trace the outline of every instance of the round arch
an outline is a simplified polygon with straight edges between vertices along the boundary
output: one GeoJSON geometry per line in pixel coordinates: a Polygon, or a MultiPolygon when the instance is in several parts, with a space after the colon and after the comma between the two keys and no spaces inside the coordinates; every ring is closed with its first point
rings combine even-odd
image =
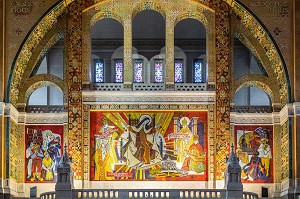
{"type": "MultiPolygon", "coordinates": [[[[60,1],[53,5],[38,21],[32,30],[28,34],[21,45],[13,62],[9,77],[6,95],[6,102],[10,102],[15,105],[19,96],[19,89],[23,75],[23,74],[35,48],[41,41],[49,30],[57,24],[57,22],[61,16],[65,14],[66,8],[73,4],[84,2],[84,8],[88,7],[91,1],[67,1],[67,3],[60,1]]],[[[290,82],[285,64],[281,55],[271,36],[262,24],[254,15],[241,4],[235,1],[233,5],[229,4],[232,7],[231,14],[236,17],[245,29],[249,30],[250,34],[256,39],[265,50],[265,52],[272,64],[274,73],[275,72],[280,89],[279,89],[282,105],[288,103],[291,97],[290,82]]],[[[145,2],[140,4],[133,9],[132,16],[143,10],[151,9],[160,13],[166,18],[166,9],[158,3],[154,2],[145,2]]],[[[208,7],[214,10],[216,9],[214,2],[220,2],[216,0],[209,3],[208,7]]],[[[193,0],[187,0],[188,2],[197,2],[193,0]]]]}
{"type": "Polygon", "coordinates": [[[48,86],[57,88],[58,89],[63,93],[61,88],[59,86],[52,82],[46,81],[40,81],[38,82],[37,82],[30,86],[25,93],[25,99],[24,97],[25,101],[23,102],[27,103],[29,99],[29,98],[33,92],[40,88],[44,87],[48,87],[48,86]]]}
{"type": "Polygon", "coordinates": [[[235,81],[235,83],[233,86],[231,96],[232,101],[234,98],[235,93],[242,88],[249,87],[255,87],[260,89],[266,93],[269,96],[272,103],[280,103],[280,97],[276,91],[278,88],[268,81],[269,78],[259,74],[252,74],[248,75],[241,77],[235,81]]]}
{"type": "Polygon", "coordinates": [[[56,87],[63,92],[64,90],[63,80],[53,75],[45,74],[38,74],[40,75],[36,75],[29,79],[20,89],[22,91],[19,96],[18,100],[18,104],[19,103],[23,104],[27,102],[28,98],[32,93],[33,92],[39,88],[49,86],[56,87]]]}
{"type": "Polygon", "coordinates": [[[157,12],[163,16],[166,21],[166,11],[159,3],[153,2],[142,2],[144,3],[140,3],[133,9],[132,14],[132,19],[140,12],[141,12],[145,10],[152,10],[157,12]]]}

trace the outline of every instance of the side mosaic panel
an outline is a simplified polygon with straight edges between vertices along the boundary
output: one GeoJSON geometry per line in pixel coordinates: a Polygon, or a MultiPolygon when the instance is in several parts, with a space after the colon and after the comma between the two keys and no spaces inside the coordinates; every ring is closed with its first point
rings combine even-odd
{"type": "Polygon", "coordinates": [[[272,183],[274,180],[273,167],[273,125],[265,126],[262,125],[258,126],[250,125],[248,126],[242,125],[240,126],[235,126],[235,138],[236,152],[240,160],[240,165],[242,169],[242,183],[272,183]]]}
{"type": "Polygon", "coordinates": [[[208,181],[208,160],[207,156],[208,152],[207,135],[208,128],[207,124],[208,118],[207,111],[140,111],[91,111],[90,114],[90,179],[95,181],[116,180],[127,180],[188,181],[208,181]]]}
{"type": "Polygon", "coordinates": [[[10,148],[9,149],[9,162],[10,178],[14,179],[18,182],[23,182],[24,178],[23,179],[24,166],[23,168],[24,163],[24,159],[22,158],[24,153],[23,148],[23,144],[24,136],[23,131],[24,125],[19,125],[16,123],[11,119],[10,120],[10,127],[9,144],[10,148]]]}
{"type": "Polygon", "coordinates": [[[57,167],[61,158],[63,150],[63,135],[64,129],[63,125],[26,125],[25,128],[25,182],[35,182],[33,183],[42,182],[55,182],[57,177],[57,167]]]}

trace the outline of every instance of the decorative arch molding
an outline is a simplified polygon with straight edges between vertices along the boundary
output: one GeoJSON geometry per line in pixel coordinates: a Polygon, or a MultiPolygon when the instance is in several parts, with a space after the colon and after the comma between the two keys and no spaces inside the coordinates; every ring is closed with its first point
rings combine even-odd
{"type": "Polygon", "coordinates": [[[64,85],[63,80],[56,76],[47,74],[38,74],[40,75],[36,75],[26,81],[26,83],[20,89],[20,94],[18,100],[18,104],[26,103],[33,92],[42,87],[46,87],[48,86],[55,87],[62,91],[64,94],[64,85]]]}
{"type": "Polygon", "coordinates": [[[32,76],[36,74],[37,70],[38,70],[40,65],[45,57],[47,53],[51,48],[52,46],[56,44],[56,42],[63,38],[64,38],[64,36],[63,32],[60,31],[58,32],[51,31],[52,34],[47,35],[43,40],[48,42],[45,44],[42,42],[43,45],[39,45],[39,46],[33,53],[33,54],[30,59],[26,68],[23,76],[24,80],[22,81],[25,81],[32,76]]]}
{"type": "Polygon", "coordinates": [[[16,105],[20,93],[19,89],[20,83],[21,85],[23,75],[30,59],[32,57],[33,53],[36,48],[41,42],[48,32],[57,24],[59,20],[65,13],[65,9],[67,5],[66,5],[61,1],[53,5],[48,11],[48,12],[39,19],[34,27],[28,34],[25,38],[18,51],[12,65],[9,77],[7,93],[6,97],[6,101],[16,105]]]}
{"type": "Polygon", "coordinates": [[[235,1],[235,2],[232,8],[232,16],[236,18],[243,26],[249,33],[258,42],[260,47],[264,50],[264,53],[267,57],[274,72],[277,79],[277,82],[279,86],[279,90],[280,100],[282,107],[290,101],[290,97],[291,93],[290,88],[290,81],[288,76],[288,72],[283,59],[276,45],[271,36],[263,25],[260,21],[258,21],[257,17],[252,13],[244,6],[242,4],[235,1]]]}
{"type": "Polygon", "coordinates": [[[92,28],[95,24],[97,22],[103,19],[108,18],[113,19],[119,22],[123,27],[124,29],[124,21],[121,16],[115,13],[115,12],[104,10],[106,11],[98,12],[94,15],[91,17],[90,22],[90,28],[92,28]]]}
{"type": "Polygon", "coordinates": [[[197,12],[191,11],[192,12],[187,12],[180,15],[176,17],[175,21],[174,22],[174,27],[181,21],[187,19],[194,19],[200,22],[205,26],[206,30],[206,32],[208,27],[207,27],[209,22],[208,21],[207,17],[202,13],[201,12],[197,12]]]}
{"type": "Polygon", "coordinates": [[[270,76],[270,80],[274,82],[274,84],[278,84],[276,75],[273,69],[270,61],[268,57],[265,52],[265,50],[260,44],[247,30],[242,27],[242,24],[238,24],[236,21],[232,24],[234,24],[234,30],[235,34],[240,41],[252,52],[261,63],[268,75],[269,78],[270,76]]]}
{"type": "Polygon", "coordinates": [[[256,87],[264,91],[270,98],[273,104],[274,103],[280,103],[280,97],[278,92],[275,91],[279,89],[277,85],[275,85],[270,82],[269,78],[263,75],[259,74],[249,74],[251,75],[246,75],[241,77],[236,80],[233,86],[231,95],[232,103],[236,92],[242,88],[249,87],[256,87]]]}
{"type": "Polygon", "coordinates": [[[164,7],[160,4],[156,2],[151,2],[148,1],[140,3],[133,9],[132,14],[132,19],[139,13],[145,10],[153,10],[161,14],[164,18],[166,21],[166,11],[164,7]]]}

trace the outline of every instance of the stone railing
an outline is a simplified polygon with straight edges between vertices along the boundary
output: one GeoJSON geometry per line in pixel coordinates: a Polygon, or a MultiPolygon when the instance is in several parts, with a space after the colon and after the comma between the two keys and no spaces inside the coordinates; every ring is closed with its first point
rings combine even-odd
{"type": "Polygon", "coordinates": [[[175,83],[175,91],[206,91],[207,89],[207,83],[175,83]]]}
{"type": "MultiPolygon", "coordinates": [[[[138,91],[165,91],[166,89],[165,83],[133,83],[132,85],[132,89],[129,90],[138,91]]],[[[176,91],[207,91],[208,86],[207,83],[175,83],[173,89],[176,91]]],[[[89,85],[89,89],[91,90],[98,91],[121,91],[125,90],[123,86],[123,83],[93,83],[89,85]]]]}
{"type": "Polygon", "coordinates": [[[90,90],[105,91],[119,91],[123,90],[123,83],[92,83],[94,84],[90,84],[90,90]]]}
{"type": "Polygon", "coordinates": [[[272,106],[235,106],[231,108],[231,112],[244,113],[272,113],[273,109],[272,106]]]}
{"type": "Polygon", "coordinates": [[[28,105],[26,108],[26,112],[29,113],[60,113],[64,111],[64,107],[60,105],[49,105],[51,106],[43,105],[28,105]]]}
{"type": "Polygon", "coordinates": [[[47,192],[43,193],[40,195],[40,199],[55,199],[55,192],[47,192]]]}
{"type": "Polygon", "coordinates": [[[165,91],[165,84],[163,83],[148,83],[150,84],[142,83],[133,83],[133,84],[132,90],[135,91],[165,91]]]}
{"type": "MultiPolygon", "coordinates": [[[[107,198],[111,199],[113,198],[128,199],[132,198],[133,199],[148,199],[157,198],[161,199],[165,198],[167,199],[190,198],[213,199],[226,199],[226,189],[206,189],[184,190],[156,190],[158,189],[153,190],[149,189],[150,190],[107,190],[85,189],[73,189],[72,192],[72,198],[98,199],[103,198],[107,198]]],[[[48,192],[40,195],[40,199],[55,199],[55,192],[48,192]]]]}
{"type": "Polygon", "coordinates": [[[258,194],[257,194],[250,192],[243,192],[243,199],[258,199],[258,194]]]}
{"type": "MultiPolygon", "coordinates": [[[[226,199],[226,189],[213,189],[179,190],[123,190],[113,190],[79,189],[73,189],[72,192],[72,198],[78,198],[95,199],[106,198],[110,199],[114,198],[114,199],[118,198],[123,199],[131,199],[129,198],[135,199],[135,198],[139,199],[143,198],[144,199],[160,198],[161,199],[165,198],[167,199],[190,198],[213,199],[217,198],[220,199],[226,199]]],[[[48,192],[40,194],[40,199],[55,199],[55,192],[48,192]]],[[[258,199],[258,194],[250,192],[243,192],[243,199],[258,199]]]]}

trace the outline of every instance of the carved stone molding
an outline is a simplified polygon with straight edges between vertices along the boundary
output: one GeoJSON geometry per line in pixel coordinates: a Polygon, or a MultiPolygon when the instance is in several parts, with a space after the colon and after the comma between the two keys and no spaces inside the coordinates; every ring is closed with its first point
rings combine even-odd
{"type": "Polygon", "coordinates": [[[231,123],[238,124],[273,124],[273,114],[271,113],[258,113],[260,114],[254,113],[250,113],[246,114],[240,113],[231,113],[230,120],[231,123]]]}
{"type": "Polygon", "coordinates": [[[27,113],[25,119],[25,123],[28,124],[58,124],[67,123],[67,113],[40,113],[42,114],[34,113],[27,113]]]}
{"type": "Polygon", "coordinates": [[[135,103],[173,103],[175,102],[180,103],[180,102],[189,103],[214,103],[215,99],[215,95],[214,92],[183,92],[179,93],[171,92],[148,92],[150,91],[144,92],[96,92],[88,91],[83,93],[83,103],[96,102],[101,103],[101,102],[105,103],[110,102],[115,104],[130,103],[130,102],[135,103]]]}

